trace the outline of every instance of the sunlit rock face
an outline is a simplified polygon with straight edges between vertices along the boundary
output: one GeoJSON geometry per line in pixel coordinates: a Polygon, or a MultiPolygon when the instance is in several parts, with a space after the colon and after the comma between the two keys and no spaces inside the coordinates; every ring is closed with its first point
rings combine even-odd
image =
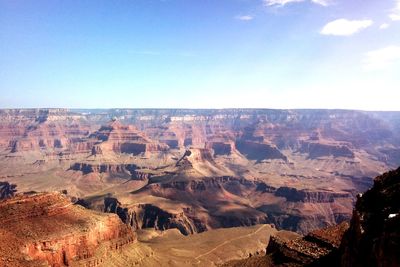
{"type": "Polygon", "coordinates": [[[117,215],[96,213],[73,204],[66,196],[59,193],[39,193],[41,194],[22,195],[0,202],[0,233],[1,255],[0,262],[2,266],[62,266],[97,266],[110,255],[107,251],[119,250],[136,240],[134,232],[120,221],[117,215]]]}

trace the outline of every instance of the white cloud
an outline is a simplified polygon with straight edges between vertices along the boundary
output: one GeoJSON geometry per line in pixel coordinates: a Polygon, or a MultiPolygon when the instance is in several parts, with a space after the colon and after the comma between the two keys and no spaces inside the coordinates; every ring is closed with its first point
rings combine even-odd
{"type": "Polygon", "coordinates": [[[394,21],[399,21],[400,19],[400,14],[395,14],[393,13],[389,15],[389,18],[394,21]]]}
{"type": "Polygon", "coordinates": [[[321,31],[320,33],[326,35],[345,36],[349,36],[354,34],[366,28],[367,28],[373,24],[373,20],[352,20],[342,19],[338,19],[333,21],[332,21],[325,25],[321,31]]]}
{"type": "Polygon", "coordinates": [[[396,0],[395,3],[396,3],[395,8],[392,9],[391,14],[389,14],[389,18],[394,21],[399,21],[400,19],[400,0],[396,0]]]}
{"type": "Polygon", "coordinates": [[[312,0],[312,2],[323,6],[327,6],[331,4],[331,1],[327,0],[312,0]]]}
{"type": "Polygon", "coordinates": [[[275,5],[279,6],[283,6],[289,3],[298,2],[302,2],[305,0],[263,0],[264,4],[268,6],[273,6],[275,5]]]}
{"type": "Polygon", "coordinates": [[[241,15],[234,17],[239,20],[245,21],[249,21],[254,19],[254,17],[250,15],[241,15]]]}
{"type": "MultiPolygon", "coordinates": [[[[267,6],[283,6],[290,3],[295,3],[304,2],[308,0],[263,0],[264,4],[267,6]]],[[[323,6],[327,6],[329,5],[331,1],[329,0],[309,0],[313,3],[318,4],[323,6]]]]}
{"type": "Polygon", "coordinates": [[[376,70],[383,69],[392,65],[396,63],[400,63],[400,46],[389,46],[384,48],[372,51],[366,53],[365,58],[363,63],[364,67],[364,69],[369,70],[376,70]]]}
{"type": "Polygon", "coordinates": [[[387,29],[390,25],[388,23],[384,23],[382,24],[381,24],[379,28],[382,29],[387,29]]]}

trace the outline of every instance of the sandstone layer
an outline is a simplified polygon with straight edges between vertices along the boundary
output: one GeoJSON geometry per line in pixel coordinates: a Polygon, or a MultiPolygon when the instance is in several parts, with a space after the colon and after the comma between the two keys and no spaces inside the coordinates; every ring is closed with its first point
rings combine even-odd
{"type": "Polygon", "coordinates": [[[136,238],[131,229],[124,225],[116,215],[97,213],[72,204],[67,197],[59,193],[43,193],[30,195],[22,195],[0,202],[0,255],[0,266],[98,266],[106,259],[111,251],[119,251],[124,245],[134,242],[136,238]]]}

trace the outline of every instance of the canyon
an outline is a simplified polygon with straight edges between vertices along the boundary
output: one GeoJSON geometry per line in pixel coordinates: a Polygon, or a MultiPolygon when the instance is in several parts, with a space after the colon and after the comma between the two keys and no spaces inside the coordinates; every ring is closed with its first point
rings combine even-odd
{"type": "MultiPolygon", "coordinates": [[[[135,250],[143,262],[153,262],[152,248],[170,237],[200,238],[227,229],[250,231],[259,225],[271,225],[267,234],[295,238],[304,235],[307,242],[321,243],[314,232],[322,228],[344,225],[354,218],[353,210],[358,194],[372,187],[374,177],[400,165],[400,112],[370,112],[346,110],[284,110],[250,109],[199,110],[147,109],[76,110],[58,109],[14,109],[0,111],[0,198],[5,221],[17,218],[41,222],[45,220],[36,210],[46,210],[45,215],[57,226],[52,233],[61,232],[54,239],[50,234],[43,239],[19,237],[18,244],[27,248],[11,260],[23,265],[28,257],[30,261],[63,265],[91,261],[87,266],[104,265],[108,258],[121,257],[130,262],[124,247],[135,250]],[[75,237],[83,241],[88,257],[67,249],[66,243],[77,247],[75,237]],[[67,226],[75,229],[74,238],[63,233],[58,221],[62,218],[72,224],[67,226]],[[19,214],[17,202],[25,203],[32,208],[32,215],[19,214]],[[107,256],[103,256],[104,247],[93,244],[118,244],[107,256]],[[41,241],[49,239],[49,248],[42,248],[41,241]],[[136,238],[143,239],[147,245],[137,245],[136,238]],[[51,257],[45,251],[55,251],[51,257]],[[54,202],[54,217],[52,209],[50,202],[54,202]],[[97,226],[92,217],[102,226],[97,226]]],[[[235,257],[228,253],[226,257],[211,262],[221,264],[235,257]]],[[[251,248],[265,249],[268,243],[266,239],[251,248]]],[[[286,251],[294,253],[291,249],[304,241],[293,241],[286,251]]],[[[240,251],[244,247],[237,243],[236,248],[240,251]]],[[[38,226],[37,230],[44,234],[44,230],[38,226]]],[[[279,245],[278,239],[271,238],[274,242],[279,245]]],[[[206,256],[203,260],[210,264],[206,256]]]]}

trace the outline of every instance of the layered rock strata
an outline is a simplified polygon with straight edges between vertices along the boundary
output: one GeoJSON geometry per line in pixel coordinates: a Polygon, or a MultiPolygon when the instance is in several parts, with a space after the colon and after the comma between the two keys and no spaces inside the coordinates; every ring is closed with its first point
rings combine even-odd
{"type": "Polygon", "coordinates": [[[118,216],[110,214],[102,214],[87,210],[82,207],[73,205],[66,196],[56,193],[43,193],[30,195],[22,195],[0,202],[0,266],[98,266],[108,255],[109,251],[118,250],[125,245],[135,241],[136,237],[133,231],[121,222],[118,216]]]}

